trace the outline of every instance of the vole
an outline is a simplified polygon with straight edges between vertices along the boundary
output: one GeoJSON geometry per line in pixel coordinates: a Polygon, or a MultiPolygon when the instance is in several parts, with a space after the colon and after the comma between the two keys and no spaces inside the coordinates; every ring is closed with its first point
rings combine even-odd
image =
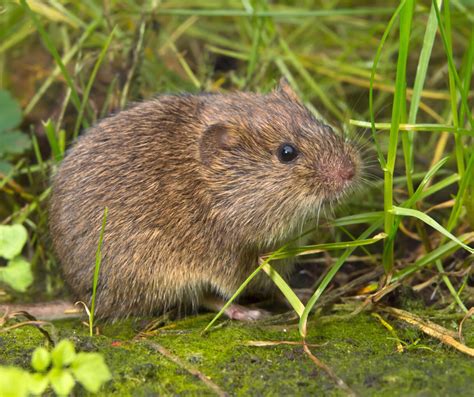
{"type": "MultiPolygon", "coordinates": [[[[176,306],[196,308],[202,306],[218,310],[257,266],[259,256],[277,248],[300,233],[305,224],[315,218],[321,206],[329,202],[335,202],[352,190],[361,172],[362,160],[356,147],[314,117],[302,103],[286,81],[282,80],[275,90],[267,94],[250,93],[161,95],[104,119],[84,133],[66,156],[53,180],[50,208],[50,231],[54,248],[66,281],[78,299],[90,302],[96,253],[104,208],[108,208],[96,302],[96,313],[98,317],[112,318],[155,314],[176,306]]],[[[231,319],[249,320],[260,318],[262,312],[234,304],[225,312],[231,319]]],[[[273,284],[263,272],[250,286],[250,290],[265,293],[273,284]]],[[[285,275],[292,265],[281,264],[279,270],[285,275]]]]}

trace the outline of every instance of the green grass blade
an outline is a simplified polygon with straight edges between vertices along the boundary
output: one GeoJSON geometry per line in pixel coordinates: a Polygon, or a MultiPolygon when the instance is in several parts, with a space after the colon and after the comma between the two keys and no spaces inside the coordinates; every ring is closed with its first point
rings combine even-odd
{"type": "Polygon", "coordinates": [[[461,178],[458,191],[455,200],[455,204],[452,209],[450,215],[447,225],[447,230],[451,231],[459,220],[462,209],[462,206],[464,202],[464,198],[468,190],[469,186],[472,182],[474,177],[474,150],[472,150],[468,163],[466,167],[466,172],[463,178],[461,178]]]}
{"type": "MultiPolygon", "coordinates": [[[[450,4],[449,0],[445,0],[443,10],[444,8],[444,35],[442,32],[443,40],[444,40],[446,56],[454,63],[452,59],[453,57],[451,23],[450,8],[450,4]]],[[[458,107],[457,92],[455,78],[455,68],[449,67],[448,70],[449,87],[451,99],[451,115],[454,127],[459,127],[459,120],[458,107]]],[[[458,172],[462,179],[465,170],[462,137],[457,134],[455,137],[455,150],[458,172]]],[[[433,6],[438,10],[439,8],[433,0],[433,6]]],[[[438,22],[441,30],[442,24],[441,18],[438,22]]]]}
{"type": "Polygon", "coordinates": [[[290,287],[276,270],[267,263],[261,268],[270,278],[280,290],[300,318],[304,310],[304,305],[290,287]]]}
{"type": "MultiPolygon", "coordinates": [[[[298,58],[296,54],[291,50],[285,40],[280,36],[280,45],[284,53],[290,62],[306,83],[313,91],[317,95],[319,99],[330,112],[341,121],[345,118],[342,113],[333,102],[327,94],[322,88],[314,79],[306,69],[298,58]]],[[[323,118],[319,114],[318,117],[323,118]]]]}
{"type": "MultiPolygon", "coordinates": [[[[472,129],[474,126],[474,122],[468,101],[467,94],[464,90],[462,83],[457,73],[455,63],[452,54],[452,46],[450,46],[450,39],[448,39],[444,26],[441,20],[440,12],[437,6],[435,4],[435,11],[436,13],[440,35],[442,39],[446,54],[447,54],[448,68],[449,72],[452,77],[460,95],[461,99],[461,106],[463,107],[469,123],[472,129]]],[[[445,2],[444,8],[449,7],[449,3],[445,2]]],[[[436,0],[432,1],[434,5],[436,0]]]]}
{"type": "Polygon", "coordinates": [[[115,27],[107,38],[104,44],[97,60],[94,66],[85,89],[84,92],[78,115],[76,120],[73,137],[76,138],[79,132],[82,122],[83,116],[89,97],[92,86],[94,82],[99,69],[104,59],[113,38],[116,30],[115,27]]]}
{"type": "Polygon", "coordinates": [[[241,293],[252,280],[263,268],[267,264],[272,260],[274,255],[278,254],[280,250],[282,250],[287,246],[283,246],[283,247],[276,251],[265,259],[247,278],[239,287],[229,300],[225,304],[204,329],[201,333],[206,333],[212,326],[222,315],[225,311],[232,303],[241,293]]]}
{"type": "Polygon", "coordinates": [[[417,210],[405,208],[394,206],[392,210],[391,210],[393,214],[403,216],[407,216],[414,217],[422,221],[435,229],[446,237],[458,243],[458,245],[462,247],[466,250],[472,254],[474,253],[474,248],[469,247],[452,234],[446,229],[432,218],[424,213],[417,210]]]}
{"type": "MultiPolygon", "coordinates": [[[[433,5],[432,5],[428,19],[419,60],[413,89],[408,117],[408,124],[415,124],[419,107],[422,92],[426,78],[428,67],[437,30],[437,24],[436,13],[433,5]]],[[[414,133],[410,130],[407,137],[407,152],[405,156],[407,162],[407,166],[406,168],[411,175],[414,169],[413,155],[414,133]]],[[[442,0],[438,0],[438,5],[442,5],[442,0]]]]}
{"type": "Polygon", "coordinates": [[[364,213],[341,217],[334,220],[331,223],[332,226],[336,226],[338,227],[352,225],[363,223],[373,223],[378,220],[382,218],[384,214],[383,211],[376,211],[372,212],[364,213]]]}
{"type": "MultiPolygon", "coordinates": [[[[400,29],[399,50],[395,86],[395,90],[392,109],[392,116],[386,167],[384,169],[384,208],[385,214],[384,229],[388,236],[393,236],[394,220],[393,214],[391,210],[393,207],[393,177],[397,155],[399,129],[398,127],[400,123],[404,122],[405,109],[406,105],[406,73],[411,27],[413,18],[414,4],[414,0],[407,0],[404,5],[400,13],[400,29]]],[[[394,240],[390,238],[385,241],[383,260],[384,267],[386,272],[390,272],[393,267],[394,257],[393,246],[394,240]]]]}
{"type": "MultiPolygon", "coordinates": [[[[299,332],[302,337],[305,338],[307,334],[307,321],[312,309],[335,275],[340,269],[347,259],[357,247],[350,247],[340,256],[323,279],[310,299],[307,303],[299,322],[299,332]]],[[[360,240],[366,239],[370,235],[383,224],[383,218],[381,220],[373,224],[362,233],[359,237],[360,240]]]]}
{"type": "Polygon", "coordinates": [[[20,0],[20,3],[29,14],[31,17],[39,33],[44,44],[54,59],[65,79],[67,84],[71,90],[72,100],[75,107],[79,112],[80,106],[80,99],[74,84],[69,73],[65,67],[59,54],[53,43],[44,28],[36,14],[30,8],[25,0],[20,0]]]}
{"type": "Polygon", "coordinates": [[[56,134],[56,129],[51,119],[48,119],[47,122],[43,123],[44,130],[47,137],[50,148],[53,155],[54,162],[59,162],[62,160],[64,152],[63,152],[59,138],[56,134]]]}
{"type": "MultiPolygon", "coordinates": [[[[471,30],[471,34],[470,38],[468,42],[469,43],[465,59],[463,78],[463,82],[464,94],[467,97],[469,93],[469,89],[471,85],[473,65],[474,61],[474,25],[471,30]]],[[[465,111],[466,110],[463,105],[460,110],[460,125],[464,125],[469,120],[465,120],[466,116],[465,111]]]]}
{"type": "Polygon", "coordinates": [[[108,207],[105,207],[102,222],[98,245],[96,253],[95,265],[93,281],[93,287],[91,301],[91,308],[90,313],[89,326],[90,336],[94,335],[93,334],[94,319],[96,302],[96,294],[98,282],[101,263],[102,259],[102,255],[101,253],[106,224],[108,212],[108,207]]]}
{"type": "Polygon", "coordinates": [[[389,21],[381,39],[375,55],[371,70],[370,82],[369,89],[369,105],[370,123],[373,139],[377,150],[378,158],[382,168],[386,168],[386,161],[381,149],[376,135],[375,120],[375,116],[373,104],[373,85],[375,78],[375,74],[377,69],[378,63],[382,54],[382,50],[387,38],[393,27],[393,25],[405,4],[405,0],[403,0],[399,5],[393,14],[389,21]]]}
{"type": "Polygon", "coordinates": [[[199,16],[214,17],[250,17],[254,16],[261,17],[284,18],[307,17],[322,17],[345,16],[359,16],[380,15],[391,14],[393,9],[389,7],[367,7],[325,10],[321,9],[315,10],[281,10],[259,11],[255,12],[238,9],[177,9],[161,7],[152,11],[158,15],[191,16],[195,15],[199,16]]]}
{"type": "MultiPolygon", "coordinates": [[[[449,241],[423,256],[412,264],[395,273],[392,278],[390,282],[395,282],[407,277],[417,272],[426,266],[442,258],[452,254],[459,249],[459,244],[455,241],[449,241]]],[[[460,236],[459,240],[464,243],[468,243],[474,240],[474,234],[473,232],[467,233],[460,236]]]]}
{"type": "Polygon", "coordinates": [[[413,194],[401,207],[412,207],[421,197],[426,185],[445,164],[449,159],[447,156],[438,162],[427,172],[416,190],[413,194]]]}
{"type": "Polygon", "coordinates": [[[341,242],[320,244],[297,247],[298,248],[288,248],[281,251],[277,254],[273,256],[272,260],[279,259],[283,259],[291,257],[307,255],[318,253],[331,250],[346,249],[356,247],[364,246],[373,244],[385,238],[386,237],[385,233],[380,233],[369,239],[359,239],[352,241],[347,241],[341,242]]]}
{"type": "MultiPolygon", "coordinates": [[[[85,41],[95,30],[99,24],[100,20],[95,20],[87,26],[84,32],[74,45],[69,49],[63,57],[62,60],[63,65],[67,65],[70,61],[82,47],[85,41]]],[[[25,108],[24,113],[25,115],[29,114],[36,105],[47,90],[55,80],[58,75],[61,71],[59,65],[57,65],[53,71],[44,82],[31,99],[25,108]]]]}
{"type": "Polygon", "coordinates": [[[420,198],[421,199],[423,199],[430,196],[439,191],[453,184],[457,183],[460,179],[459,175],[457,174],[453,174],[443,179],[438,182],[427,188],[421,193],[420,198]]]}
{"type": "MultiPolygon", "coordinates": [[[[413,131],[422,132],[449,132],[449,133],[465,135],[474,137],[474,131],[460,127],[456,127],[451,125],[441,124],[424,123],[414,124],[403,123],[399,124],[399,131],[415,132],[413,131]]],[[[358,120],[350,120],[349,123],[356,126],[366,128],[371,128],[371,123],[366,121],[358,120]]],[[[391,123],[375,123],[375,128],[379,130],[391,130],[391,123]]]]}

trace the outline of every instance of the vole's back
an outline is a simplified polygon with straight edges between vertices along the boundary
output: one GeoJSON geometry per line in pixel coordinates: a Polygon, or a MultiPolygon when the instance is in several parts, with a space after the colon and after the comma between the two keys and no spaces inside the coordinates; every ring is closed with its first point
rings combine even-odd
{"type": "Polygon", "coordinates": [[[93,269],[103,213],[107,205],[109,211],[103,248],[103,261],[99,282],[98,314],[108,316],[151,313],[158,302],[165,306],[174,304],[186,295],[193,302],[192,294],[200,292],[189,290],[198,276],[189,257],[180,259],[179,245],[194,241],[194,247],[199,251],[199,228],[193,227],[200,217],[196,207],[205,208],[205,199],[196,194],[200,182],[194,173],[196,168],[196,151],[198,127],[194,115],[198,107],[199,97],[163,97],[159,100],[146,102],[104,120],[87,132],[77,143],[62,164],[54,180],[50,211],[50,226],[55,250],[62,264],[64,276],[79,298],[88,301],[91,292],[93,269]]]}

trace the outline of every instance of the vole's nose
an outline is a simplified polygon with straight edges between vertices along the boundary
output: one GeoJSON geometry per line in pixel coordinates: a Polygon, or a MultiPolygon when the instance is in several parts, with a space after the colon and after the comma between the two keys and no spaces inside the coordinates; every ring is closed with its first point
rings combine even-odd
{"type": "Polygon", "coordinates": [[[340,166],[340,167],[337,173],[340,179],[349,181],[352,180],[355,175],[355,167],[354,162],[350,159],[345,159],[340,166]]]}
{"type": "Polygon", "coordinates": [[[334,188],[338,190],[345,187],[347,183],[354,179],[357,173],[356,164],[353,158],[347,157],[340,158],[332,157],[332,158],[318,162],[316,166],[318,179],[323,182],[326,186],[334,188]]]}

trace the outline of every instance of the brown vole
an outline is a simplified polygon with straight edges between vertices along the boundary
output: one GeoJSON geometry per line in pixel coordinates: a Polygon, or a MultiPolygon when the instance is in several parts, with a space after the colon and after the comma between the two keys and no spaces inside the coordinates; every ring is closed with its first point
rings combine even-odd
{"type": "MultiPolygon", "coordinates": [[[[54,247],[66,280],[78,299],[90,302],[96,252],[104,207],[109,209],[102,251],[103,256],[96,301],[97,316],[106,317],[153,314],[175,306],[205,306],[218,309],[256,267],[259,255],[273,250],[301,232],[303,225],[314,217],[325,202],[336,200],[349,191],[357,179],[361,166],[359,154],[353,146],[312,116],[299,100],[286,82],[282,81],[277,89],[267,95],[247,93],[186,95],[162,95],[105,119],[85,133],[68,153],[54,179],[50,210],[50,229],[54,247]]],[[[227,312],[228,317],[247,320],[258,318],[261,312],[234,305],[227,312]]],[[[255,291],[266,291],[272,282],[263,273],[250,287],[255,291]]]]}

